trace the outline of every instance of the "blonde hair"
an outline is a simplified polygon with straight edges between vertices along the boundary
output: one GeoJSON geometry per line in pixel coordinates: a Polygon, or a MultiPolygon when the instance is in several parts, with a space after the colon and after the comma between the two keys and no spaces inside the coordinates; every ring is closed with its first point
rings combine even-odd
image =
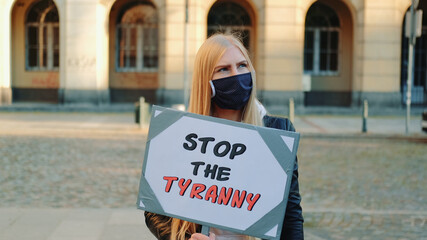
{"type": "Polygon", "coordinates": [[[171,230],[170,239],[171,240],[185,240],[187,239],[187,235],[192,235],[190,234],[196,233],[197,225],[194,223],[182,220],[176,218],[172,218],[171,227],[170,232],[171,230]]]}
{"type": "Polygon", "coordinates": [[[248,63],[248,67],[251,73],[253,81],[253,87],[250,98],[244,110],[242,122],[259,126],[263,125],[259,109],[257,105],[256,92],[256,76],[254,68],[250,60],[248,52],[238,37],[233,35],[219,34],[215,34],[210,37],[202,44],[197,53],[195,60],[192,82],[192,86],[189,104],[189,112],[204,115],[211,115],[211,88],[209,82],[212,78],[215,66],[227,49],[233,46],[237,47],[241,52],[248,63]]]}
{"type": "MultiPolygon", "coordinates": [[[[211,115],[211,88],[209,82],[212,78],[215,66],[227,49],[233,46],[238,48],[248,62],[248,67],[251,73],[253,81],[253,87],[250,98],[247,103],[243,114],[242,122],[259,126],[263,125],[260,111],[257,105],[256,92],[256,78],[254,68],[250,60],[248,52],[238,37],[233,35],[219,34],[215,34],[210,37],[202,44],[197,53],[195,60],[194,70],[192,80],[192,86],[188,111],[194,113],[208,116],[211,115]]],[[[170,240],[186,240],[185,236],[196,232],[197,224],[174,218],[173,217],[171,224],[170,240]]],[[[257,239],[252,237],[247,236],[248,240],[257,239]]]]}

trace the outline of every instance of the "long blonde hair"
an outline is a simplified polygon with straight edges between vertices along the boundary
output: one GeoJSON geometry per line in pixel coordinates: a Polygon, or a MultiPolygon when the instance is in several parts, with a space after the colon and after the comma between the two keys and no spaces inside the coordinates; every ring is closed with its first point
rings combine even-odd
{"type": "MultiPolygon", "coordinates": [[[[260,111],[257,105],[256,92],[256,78],[254,68],[250,60],[248,52],[238,37],[233,35],[219,34],[215,34],[210,37],[202,44],[197,53],[195,60],[192,82],[192,86],[189,104],[189,112],[208,116],[211,115],[211,88],[209,82],[212,78],[215,66],[227,49],[233,46],[237,47],[241,52],[248,63],[248,67],[252,75],[253,83],[253,88],[249,99],[244,111],[242,121],[243,122],[259,126],[263,126],[260,111]]],[[[171,240],[186,240],[185,236],[196,232],[197,224],[174,218],[173,217],[171,224],[171,240]]],[[[256,238],[247,236],[247,240],[256,238]]]]}
{"type": "Polygon", "coordinates": [[[189,112],[204,115],[211,115],[211,88],[209,82],[212,78],[215,66],[227,49],[233,46],[237,47],[241,52],[248,63],[248,67],[251,73],[253,81],[253,88],[249,99],[244,111],[242,121],[243,122],[259,126],[263,125],[260,113],[256,101],[256,77],[254,68],[249,57],[248,51],[243,45],[239,38],[233,35],[219,34],[215,34],[210,37],[202,44],[197,53],[195,60],[192,82],[192,86],[189,104],[189,112]]]}

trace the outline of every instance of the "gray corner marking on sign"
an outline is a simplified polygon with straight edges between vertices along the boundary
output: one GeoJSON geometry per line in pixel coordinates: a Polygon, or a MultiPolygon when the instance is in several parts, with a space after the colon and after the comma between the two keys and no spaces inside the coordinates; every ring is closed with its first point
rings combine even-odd
{"type": "Polygon", "coordinates": [[[154,192],[151,188],[146,179],[144,176],[141,176],[140,185],[140,189],[143,188],[144,190],[144,195],[140,190],[137,202],[137,208],[144,210],[146,205],[150,206],[152,212],[154,212],[160,214],[164,214],[164,211],[154,192]]]}
{"type": "MultiPolygon", "coordinates": [[[[152,117],[150,123],[150,129],[149,131],[144,159],[147,159],[149,146],[152,139],[162,132],[166,129],[164,126],[170,126],[181,118],[184,114],[184,112],[176,111],[168,109],[164,109],[164,110],[157,106],[153,106],[152,117]],[[157,120],[153,121],[154,117],[157,120]]],[[[146,177],[142,173],[140,183],[140,189],[144,189],[144,194],[139,193],[137,208],[145,210],[145,206],[150,206],[150,211],[160,214],[165,214],[165,213],[156,196],[145,178],[146,177]]],[[[146,165],[146,161],[144,161],[143,166],[143,173],[145,172],[146,165]]]]}
{"type": "MultiPolygon", "coordinates": [[[[277,233],[282,231],[282,222],[279,224],[267,220],[273,218],[278,218],[277,214],[283,213],[285,211],[287,203],[287,198],[285,198],[281,203],[274,208],[268,213],[263,217],[261,218],[255,223],[245,231],[245,232],[249,234],[253,232],[257,232],[258,229],[269,229],[265,234],[264,238],[271,239],[280,239],[278,238],[272,238],[271,234],[276,235],[277,233]],[[274,229],[277,229],[277,231],[273,233],[274,229]]],[[[289,181],[289,176],[288,178],[288,183],[289,181]]]]}
{"type": "Polygon", "coordinates": [[[183,117],[186,113],[181,111],[169,109],[161,109],[161,108],[157,106],[153,106],[152,111],[152,115],[150,123],[150,128],[147,141],[150,141],[166,129],[165,126],[170,126],[177,121],[183,117]],[[155,117],[155,121],[153,120],[155,117]]]}
{"type": "Polygon", "coordinates": [[[291,152],[293,152],[293,148],[295,140],[294,138],[286,136],[281,136],[286,145],[291,152]]]}
{"type": "Polygon", "coordinates": [[[291,167],[294,165],[295,157],[293,162],[288,162],[280,161],[280,159],[291,159],[291,157],[296,156],[297,147],[298,147],[299,134],[294,132],[287,132],[283,131],[283,132],[279,134],[277,130],[274,135],[268,133],[271,133],[271,129],[267,128],[257,128],[258,132],[274,156],[283,169],[288,175],[292,173],[293,168],[291,167]],[[284,143],[285,143],[287,147],[283,147],[284,143]],[[291,136],[282,136],[286,134],[291,136]],[[292,138],[292,145],[290,142],[292,138]]]}

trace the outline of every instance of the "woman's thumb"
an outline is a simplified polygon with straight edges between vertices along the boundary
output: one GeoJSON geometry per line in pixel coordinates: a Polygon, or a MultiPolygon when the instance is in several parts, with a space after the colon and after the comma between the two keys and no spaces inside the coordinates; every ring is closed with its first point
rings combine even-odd
{"type": "Polygon", "coordinates": [[[210,233],[209,238],[209,240],[216,240],[216,237],[214,233],[210,233]]]}

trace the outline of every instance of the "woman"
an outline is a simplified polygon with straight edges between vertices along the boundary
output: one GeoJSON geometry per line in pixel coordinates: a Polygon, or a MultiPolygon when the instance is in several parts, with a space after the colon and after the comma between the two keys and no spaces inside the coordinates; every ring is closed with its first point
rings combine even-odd
{"type": "MultiPolygon", "coordinates": [[[[286,119],[271,117],[265,114],[265,110],[256,98],[255,72],[246,49],[238,38],[232,35],[216,34],[207,39],[200,48],[196,56],[192,84],[192,90],[190,98],[189,112],[248,123],[253,125],[271,127],[290,131],[294,131],[292,124],[286,119]]],[[[219,240],[224,239],[231,240],[252,239],[249,237],[215,229],[211,229],[210,237],[200,234],[200,225],[151,213],[146,213],[146,223],[151,231],[158,239],[165,240],[219,240]]],[[[303,221],[298,182],[298,167],[296,163],[294,168],[285,217],[282,230],[281,239],[303,239],[303,221]]]]}

